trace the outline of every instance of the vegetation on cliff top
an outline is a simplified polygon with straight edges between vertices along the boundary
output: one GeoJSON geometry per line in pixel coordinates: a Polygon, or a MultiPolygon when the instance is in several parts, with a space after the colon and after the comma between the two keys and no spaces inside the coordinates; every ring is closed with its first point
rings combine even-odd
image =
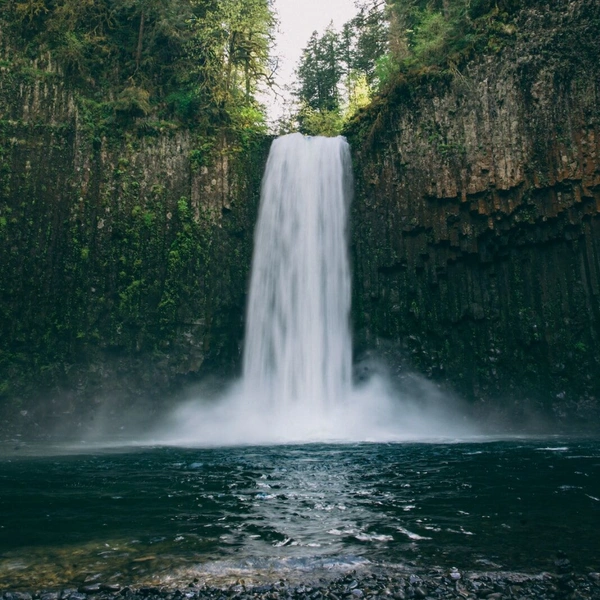
{"type": "Polygon", "coordinates": [[[88,109],[93,109],[95,120],[106,129],[152,114],[154,118],[197,126],[211,136],[216,130],[231,130],[235,135],[250,127],[264,127],[264,115],[254,95],[259,84],[271,82],[273,73],[269,54],[275,17],[267,0],[84,0],[5,0],[0,18],[2,27],[26,58],[34,59],[49,53],[54,61],[60,65],[71,85],[77,88],[88,109]]]}
{"type": "Polygon", "coordinates": [[[309,134],[337,135],[361,108],[368,107],[372,98],[387,94],[404,81],[433,73],[438,75],[455,74],[463,62],[474,55],[497,51],[516,33],[512,18],[522,3],[518,0],[386,0],[367,0],[360,4],[357,16],[345,24],[339,33],[330,27],[321,35],[314,32],[304,51],[297,71],[298,79],[296,94],[299,106],[296,117],[300,131],[309,134]]]}

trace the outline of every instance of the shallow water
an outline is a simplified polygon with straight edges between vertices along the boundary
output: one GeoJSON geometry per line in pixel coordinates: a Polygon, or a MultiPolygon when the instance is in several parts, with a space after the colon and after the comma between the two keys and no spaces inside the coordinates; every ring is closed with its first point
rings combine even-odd
{"type": "Polygon", "coordinates": [[[585,439],[547,438],[430,444],[410,443],[401,444],[307,445],[208,449],[162,448],[117,449],[4,448],[0,460],[0,588],[29,589],[77,585],[87,580],[118,583],[185,582],[196,576],[213,580],[240,577],[270,578],[317,571],[333,572],[363,564],[398,564],[455,566],[461,569],[551,570],[557,549],[564,551],[577,569],[600,570],[600,441],[585,439]]]}

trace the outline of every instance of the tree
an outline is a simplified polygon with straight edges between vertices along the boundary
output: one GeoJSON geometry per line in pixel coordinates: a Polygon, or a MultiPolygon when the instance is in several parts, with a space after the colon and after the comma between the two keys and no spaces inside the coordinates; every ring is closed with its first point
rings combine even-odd
{"type": "Polygon", "coordinates": [[[249,114],[259,114],[261,110],[254,97],[258,84],[272,80],[272,66],[269,59],[274,23],[271,0],[12,0],[0,18],[35,52],[50,52],[95,104],[111,105],[118,118],[137,118],[159,111],[168,111],[180,118],[203,124],[207,130],[247,122],[249,114]]]}
{"type": "Polygon", "coordinates": [[[193,36],[188,49],[196,64],[194,72],[197,83],[201,107],[211,110],[222,121],[227,122],[231,116],[231,112],[254,102],[253,95],[259,82],[271,83],[272,75],[270,59],[270,50],[273,42],[272,31],[275,22],[268,0],[214,0],[204,1],[194,0],[196,11],[191,21],[193,36]]]}
{"type": "Polygon", "coordinates": [[[339,37],[331,24],[320,37],[316,31],[312,34],[307,46],[303,51],[297,72],[298,78],[298,89],[296,94],[302,104],[316,111],[327,111],[338,110],[340,106],[340,95],[339,86],[341,81],[342,71],[339,61],[339,37]]]}
{"type": "Polygon", "coordinates": [[[355,43],[351,53],[351,59],[349,73],[359,73],[364,75],[370,86],[375,86],[377,82],[377,64],[380,59],[388,51],[388,22],[386,14],[386,3],[381,0],[370,0],[372,1],[360,3],[358,15],[347,24],[354,32],[355,43]]]}

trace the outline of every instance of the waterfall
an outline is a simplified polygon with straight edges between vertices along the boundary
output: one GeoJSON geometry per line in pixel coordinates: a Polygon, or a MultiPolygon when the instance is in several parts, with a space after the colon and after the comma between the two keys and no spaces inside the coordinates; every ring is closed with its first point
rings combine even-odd
{"type": "Polygon", "coordinates": [[[343,138],[304,137],[298,133],[277,138],[272,145],[263,180],[247,310],[242,379],[235,382],[223,397],[211,400],[200,398],[181,405],[152,439],[178,445],[206,445],[267,444],[348,441],[390,441],[452,435],[469,430],[460,411],[432,384],[415,375],[405,374],[405,381],[412,381],[412,389],[400,394],[391,385],[384,366],[375,359],[363,365],[369,375],[359,384],[352,385],[352,344],[349,322],[351,287],[348,247],[348,211],[352,194],[352,178],[349,146],[343,138]]]}
{"type": "Polygon", "coordinates": [[[255,242],[247,315],[243,367],[243,384],[249,398],[265,411],[283,416],[301,411],[317,420],[339,404],[351,391],[351,342],[349,319],[351,289],[347,236],[348,210],[352,192],[350,148],[344,138],[305,137],[300,134],[290,134],[273,141],[264,176],[255,242]]]}

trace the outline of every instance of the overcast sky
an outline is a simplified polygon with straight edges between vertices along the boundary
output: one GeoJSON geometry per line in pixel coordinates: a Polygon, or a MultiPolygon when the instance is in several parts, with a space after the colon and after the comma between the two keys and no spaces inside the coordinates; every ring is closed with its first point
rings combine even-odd
{"type": "MultiPolygon", "coordinates": [[[[281,88],[292,83],[294,79],[294,72],[302,50],[307,44],[312,32],[316,30],[321,34],[332,20],[338,31],[344,23],[352,18],[357,13],[353,0],[275,0],[274,5],[279,22],[276,40],[275,54],[279,57],[279,67],[277,80],[281,88]]],[[[276,119],[282,112],[281,101],[271,100],[268,104],[271,118],[276,119]]]]}

